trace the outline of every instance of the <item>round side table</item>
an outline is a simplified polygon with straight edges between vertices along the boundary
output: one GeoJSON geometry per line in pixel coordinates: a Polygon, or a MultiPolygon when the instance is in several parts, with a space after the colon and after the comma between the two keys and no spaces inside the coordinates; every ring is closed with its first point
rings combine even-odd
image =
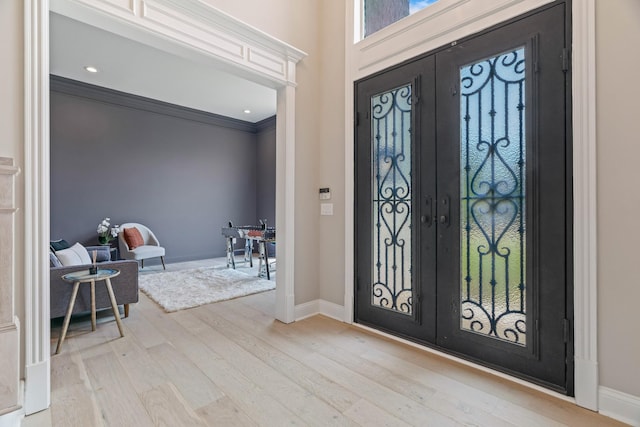
{"type": "Polygon", "coordinates": [[[63,323],[63,327],[58,342],[55,354],[59,353],[61,346],[65,339],[71,316],[76,299],[79,287],[81,283],[90,283],[91,305],[91,319],[92,331],[96,331],[96,317],[95,284],[96,281],[104,281],[107,291],[109,295],[113,312],[121,337],[124,337],[123,329],[110,279],[119,275],[120,271],[117,269],[98,269],[96,274],[90,274],[90,270],[84,270],[66,274],[61,279],[73,284],[73,288],[66,315],[63,323]]]}

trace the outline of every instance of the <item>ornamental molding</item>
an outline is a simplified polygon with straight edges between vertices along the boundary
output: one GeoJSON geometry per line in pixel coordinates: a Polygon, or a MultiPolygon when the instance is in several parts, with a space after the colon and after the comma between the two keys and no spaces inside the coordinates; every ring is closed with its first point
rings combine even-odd
{"type": "Polygon", "coordinates": [[[143,39],[155,47],[165,50],[173,51],[171,44],[177,43],[186,45],[202,55],[225,64],[237,73],[239,67],[245,71],[245,77],[273,87],[296,84],[295,65],[307,55],[305,52],[240,21],[200,0],[51,0],[50,9],[52,11],[106,30],[125,35],[137,34],[136,39],[143,39]],[[164,36],[164,40],[159,40],[158,35],[164,36]]]}

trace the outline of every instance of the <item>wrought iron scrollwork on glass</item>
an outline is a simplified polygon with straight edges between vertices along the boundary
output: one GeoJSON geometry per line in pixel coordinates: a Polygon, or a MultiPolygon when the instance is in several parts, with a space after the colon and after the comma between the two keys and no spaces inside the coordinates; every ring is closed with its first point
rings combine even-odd
{"type": "Polygon", "coordinates": [[[371,100],[372,146],[372,210],[374,227],[373,232],[373,268],[372,305],[409,315],[413,314],[413,299],[411,265],[411,217],[412,181],[411,167],[412,163],[411,148],[411,84],[373,96],[371,100]]]}
{"type": "Polygon", "coordinates": [[[460,202],[461,236],[461,328],[520,345],[526,345],[526,213],[525,206],[526,174],[525,109],[525,48],[521,48],[460,68],[461,105],[461,198],[460,202]]]}

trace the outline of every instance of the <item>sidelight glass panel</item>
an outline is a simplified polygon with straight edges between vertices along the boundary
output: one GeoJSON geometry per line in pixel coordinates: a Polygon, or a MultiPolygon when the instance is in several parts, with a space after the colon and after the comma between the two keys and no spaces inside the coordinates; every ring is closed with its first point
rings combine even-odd
{"type": "Polygon", "coordinates": [[[526,283],[525,170],[526,166],[525,115],[525,48],[521,48],[460,68],[461,104],[461,193],[460,208],[461,216],[461,328],[520,345],[526,345],[526,283]]]}
{"type": "Polygon", "coordinates": [[[372,186],[373,244],[373,272],[372,305],[409,315],[413,313],[411,263],[411,200],[412,196],[411,181],[412,150],[411,143],[411,84],[373,96],[371,100],[372,146],[372,186]]]}

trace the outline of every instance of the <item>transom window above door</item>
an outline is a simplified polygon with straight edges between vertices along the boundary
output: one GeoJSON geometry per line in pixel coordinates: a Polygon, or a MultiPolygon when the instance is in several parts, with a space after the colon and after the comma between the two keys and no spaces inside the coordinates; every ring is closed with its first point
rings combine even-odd
{"type": "Polygon", "coordinates": [[[359,0],[361,3],[363,29],[362,38],[367,37],[375,32],[396,22],[403,18],[423,9],[439,0],[359,0]]]}

